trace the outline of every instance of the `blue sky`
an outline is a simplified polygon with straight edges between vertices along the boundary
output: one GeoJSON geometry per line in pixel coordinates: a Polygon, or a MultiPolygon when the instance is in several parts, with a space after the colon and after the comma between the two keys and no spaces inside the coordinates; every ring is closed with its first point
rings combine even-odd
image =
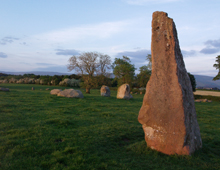
{"type": "Polygon", "coordinates": [[[15,71],[19,72],[28,71],[41,71],[68,72],[67,68],[68,60],[72,55],[76,55],[82,52],[87,52],[94,51],[110,55],[113,61],[115,57],[129,56],[137,69],[147,63],[146,56],[150,53],[151,39],[151,27],[152,13],[155,11],[162,11],[167,12],[169,17],[173,19],[176,25],[179,40],[187,71],[193,74],[215,76],[218,72],[213,66],[215,59],[220,53],[220,19],[219,0],[120,0],[20,0],[0,0],[0,9],[1,13],[0,18],[1,23],[0,32],[0,71],[15,71]]]}

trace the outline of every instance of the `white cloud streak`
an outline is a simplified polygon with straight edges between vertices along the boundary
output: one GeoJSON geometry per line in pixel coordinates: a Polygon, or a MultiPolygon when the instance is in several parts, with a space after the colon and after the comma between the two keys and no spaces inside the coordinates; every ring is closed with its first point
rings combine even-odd
{"type": "Polygon", "coordinates": [[[123,31],[125,27],[129,24],[129,20],[128,22],[124,21],[119,21],[117,22],[108,22],[92,25],[86,25],[77,27],[67,28],[61,30],[57,30],[46,33],[35,35],[34,38],[39,40],[48,41],[55,43],[75,42],[80,41],[87,39],[105,39],[109,38],[113,35],[114,35],[123,31]]]}

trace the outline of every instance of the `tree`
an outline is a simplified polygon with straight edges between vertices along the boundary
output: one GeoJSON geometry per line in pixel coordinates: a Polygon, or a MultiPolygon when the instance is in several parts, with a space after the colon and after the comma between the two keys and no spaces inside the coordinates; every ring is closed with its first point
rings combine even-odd
{"type": "Polygon", "coordinates": [[[123,85],[121,84],[128,83],[131,87],[132,83],[135,73],[135,69],[134,65],[132,65],[130,60],[127,56],[123,56],[123,59],[117,58],[115,58],[115,60],[113,64],[112,65],[113,72],[115,76],[116,79],[118,79],[118,86],[123,85]]]}
{"type": "Polygon", "coordinates": [[[139,68],[139,74],[137,74],[137,79],[139,88],[140,87],[146,87],[146,85],[149,80],[151,75],[151,71],[150,71],[148,66],[145,65],[139,68]]]}
{"type": "Polygon", "coordinates": [[[219,80],[220,78],[220,56],[219,54],[216,58],[216,60],[217,64],[215,64],[212,66],[219,70],[217,75],[213,78],[214,82],[215,80],[219,80]]]}
{"type": "Polygon", "coordinates": [[[94,79],[95,74],[105,74],[108,69],[110,66],[111,61],[109,56],[108,55],[104,55],[100,53],[94,52],[85,52],[78,56],[73,56],[69,59],[67,67],[69,71],[75,70],[78,74],[82,76],[83,82],[83,84],[82,84],[86,89],[86,93],[90,93],[90,89],[95,86],[96,82],[94,79]]]}
{"type": "Polygon", "coordinates": [[[69,80],[69,76],[67,75],[66,75],[61,79],[63,80],[68,78],[69,80]]]}
{"type": "Polygon", "coordinates": [[[143,66],[139,68],[139,75],[138,73],[136,80],[137,78],[137,83],[139,87],[146,87],[146,85],[149,80],[151,75],[152,65],[152,61],[151,54],[149,54],[146,57],[147,62],[148,60],[148,64],[143,66]]]}
{"type": "Polygon", "coordinates": [[[190,80],[193,92],[197,91],[196,90],[196,81],[194,75],[193,75],[189,73],[188,73],[190,80]]]}
{"type": "Polygon", "coordinates": [[[47,75],[42,75],[40,76],[41,82],[41,84],[44,85],[50,85],[51,80],[51,76],[47,75]]]}
{"type": "Polygon", "coordinates": [[[101,55],[99,59],[99,62],[100,66],[98,70],[96,78],[97,80],[97,86],[100,86],[105,85],[110,86],[111,84],[111,80],[109,79],[110,75],[109,72],[111,68],[111,58],[107,55],[101,55]]]}
{"type": "Polygon", "coordinates": [[[99,71],[100,75],[107,76],[108,71],[111,69],[111,60],[110,56],[106,55],[100,55],[99,60],[100,67],[99,71]]]}
{"type": "Polygon", "coordinates": [[[151,54],[148,54],[146,57],[147,62],[148,60],[148,65],[147,66],[148,70],[150,70],[151,72],[152,68],[152,61],[151,54]]]}

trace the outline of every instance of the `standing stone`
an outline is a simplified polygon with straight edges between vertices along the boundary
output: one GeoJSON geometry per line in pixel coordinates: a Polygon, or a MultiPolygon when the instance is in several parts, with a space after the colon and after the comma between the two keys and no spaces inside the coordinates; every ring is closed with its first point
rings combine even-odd
{"type": "Polygon", "coordinates": [[[117,91],[117,98],[120,99],[128,99],[133,98],[131,94],[130,93],[130,88],[129,84],[124,84],[120,86],[117,91]]]}
{"type": "Polygon", "coordinates": [[[101,96],[110,97],[110,90],[108,86],[103,85],[100,90],[101,94],[101,96]]]}
{"type": "Polygon", "coordinates": [[[153,12],[152,29],[152,40],[151,44],[152,60],[152,73],[146,88],[146,92],[143,100],[143,104],[139,112],[138,120],[142,125],[145,135],[145,139],[149,147],[156,150],[169,155],[173,154],[186,155],[190,155],[197,149],[202,148],[202,143],[199,126],[197,121],[192,88],[185,66],[178,42],[177,33],[173,20],[167,16],[167,13],[161,12],[153,12]]]}

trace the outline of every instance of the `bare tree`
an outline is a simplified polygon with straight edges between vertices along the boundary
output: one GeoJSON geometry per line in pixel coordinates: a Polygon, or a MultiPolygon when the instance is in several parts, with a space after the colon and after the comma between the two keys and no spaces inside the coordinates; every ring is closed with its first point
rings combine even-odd
{"type": "Polygon", "coordinates": [[[82,75],[84,82],[85,87],[86,89],[86,93],[90,93],[90,89],[93,87],[94,81],[93,83],[95,74],[106,74],[107,70],[110,68],[111,62],[110,58],[108,55],[104,55],[100,53],[94,52],[85,52],[78,56],[73,56],[69,59],[69,63],[67,67],[69,71],[75,70],[77,73],[82,75]]]}
{"type": "Polygon", "coordinates": [[[108,73],[108,72],[111,68],[111,60],[110,56],[106,55],[102,55],[102,53],[99,58],[99,70],[97,71],[99,71],[101,75],[103,75],[107,76],[106,73],[108,73]]]}

